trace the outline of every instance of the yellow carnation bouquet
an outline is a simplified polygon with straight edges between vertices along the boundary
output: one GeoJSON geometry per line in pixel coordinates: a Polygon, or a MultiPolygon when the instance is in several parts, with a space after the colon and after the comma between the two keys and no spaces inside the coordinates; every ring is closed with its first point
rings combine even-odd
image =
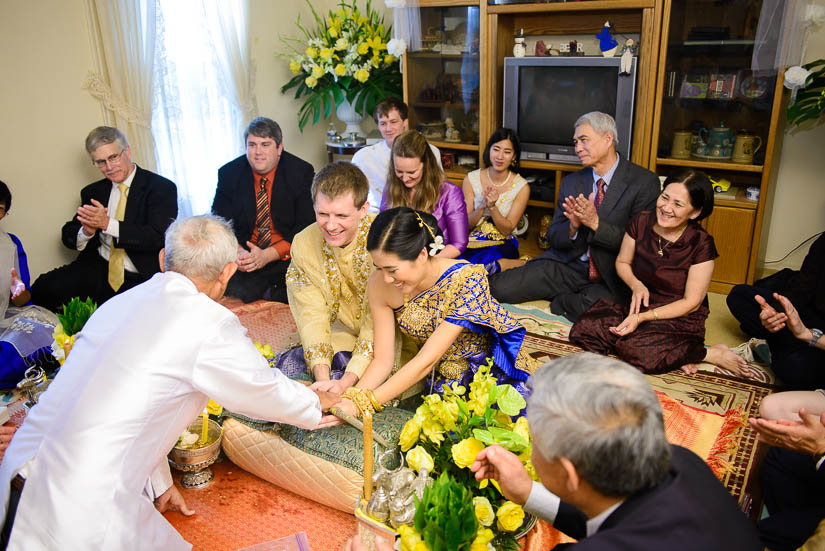
{"type": "MultiPolygon", "coordinates": [[[[497,550],[518,549],[515,534],[528,523],[521,506],[505,499],[494,480],[491,486],[488,480],[477,481],[470,469],[478,453],[489,445],[496,444],[518,455],[533,479],[538,480],[531,462],[532,444],[526,417],[516,417],[526,405],[524,398],[509,384],[499,385],[491,374],[492,360],[488,360],[488,364],[480,367],[468,389],[455,383],[451,386],[444,385],[444,395],[432,394],[424,397],[413,418],[406,423],[400,435],[401,450],[406,453],[407,464],[415,471],[425,469],[437,477],[446,475],[468,489],[478,524],[474,537],[472,550],[485,548],[488,542],[497,550]]],[[[422,535],[412,528],[403,528],[402,549],[413,550],[404,540],[417,544],[422,535]]],[[[414,551],[423,551],[419,545],[414,551]]]]}
{"type": "Polygon", "coordinates": [[[313,124],[330,115],[333,109],[346,101],[352,104],[357,113],[370,117],[376,104],[389,96],[400,96],[402,79],[397,58],[386,50],[390,35],[390,26],[384,27],[383,18],[372,8],[371,0],[367,0],[364,12],[358,9],[356,0],[342,0],[337,11],[329,11],[327,18],[320,17],[311,3],[307,0],[318,28],[311,32],[301,24],[299,16],[296,26],[304,35],[304,39],[281,39],[288,51],[280,55],[289,59],[289,67],[295,76],[281,88],[282,94],[295,87],[295,99],[307,96],[299,111],[299,127],[301,132],[311,118],[313,124]]]}

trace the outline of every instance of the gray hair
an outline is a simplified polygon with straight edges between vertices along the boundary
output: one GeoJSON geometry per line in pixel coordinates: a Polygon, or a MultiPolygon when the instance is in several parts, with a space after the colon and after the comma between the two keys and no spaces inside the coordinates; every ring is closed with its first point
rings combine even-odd
{"type": "Polygon", "coordinates": [[[124,134],[116,128],[105,126],[99,126],[92,130],[88,135],[85,141],[85,147],[90,157],[98,147],[112,143],[117,143],[121,149],[125,149],[130,146],[124,134]]]}
{"type": "Polygon", "coordinates": [[[574,125],[574,129],[584,124],[590,125],[597,134],[602,135],[609,132],[613,138],[613,145],[615,149],[619,146],[619,142],[617,134],[617,126],[615,120],[611,115],[597,111],[593,111],[580,116],[576,121],[574,125]]]}
{"type": "Polygon", "coordinates": [[[164,269],[209,282],[215,280],[227,264],[237,260],[237,242],[230,223],[223,218],[213,215],[201,215],[176,220],[168,228],[165,235],[165,248],[164,269]]]}
{"type": "Polygon", "coordinates": [[[550,461],[563,456],[572,462],[580,476],[606,497],[624,497],[655,486],[666,476],[670,460],[670,448],[665,435],[661,407],[653,390],[639,371],[622,361],[590,353],[581,353],[548,362],[532,376],[532,393],[528,402],[528,417],[534,445],[543,458],[550,461]]]}
{"type": "Polygon", "coordinates": [[[250,122],[244,133],[244,141],[245,145],[250,134],[257,137],[270,138],[274,140],[278,147],[282,142],[282,131],[278,123],[271,119],[264,117],[258,117],[250,122]]]}

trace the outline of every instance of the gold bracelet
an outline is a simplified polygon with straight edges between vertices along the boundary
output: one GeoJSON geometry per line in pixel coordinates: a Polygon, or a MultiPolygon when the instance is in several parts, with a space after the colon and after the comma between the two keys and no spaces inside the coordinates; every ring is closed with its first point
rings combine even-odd
{"type": "Polygon", "coordinates": [[[372,404],[367,396],[359,389],[355,387],[351,387],[345,391],[342,396],[349,399],[356,407],[357,413],[356,417],[360,417],[365,412],[373,413],[374,409],[372,404]]]}
{"type": "Polygon", "coordinates": [[[653,316],[653,320],[658,320],[659,318],[658,314],[655,308],[652,310],[653,316]]]}
{"type": "Polygon", "coordinates": [[[373,407],[375,412],[379,412],[383,410],[384,406],[378,401],[373,391],[369,389],[365,389],[364,391],[366,395],[370,401],[373,407]]]}

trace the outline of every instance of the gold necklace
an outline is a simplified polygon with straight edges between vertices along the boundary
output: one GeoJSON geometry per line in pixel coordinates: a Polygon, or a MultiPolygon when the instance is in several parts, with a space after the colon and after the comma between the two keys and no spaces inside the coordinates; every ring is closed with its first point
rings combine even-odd
{"type": "Polygon", "coordinates": [[[658,236],[658,254],[661,258],[663,255],[664,250],[671,244],[671,242],[666,240],[666,244],[662,247],[662,240],[661,236],[658,236]]]}

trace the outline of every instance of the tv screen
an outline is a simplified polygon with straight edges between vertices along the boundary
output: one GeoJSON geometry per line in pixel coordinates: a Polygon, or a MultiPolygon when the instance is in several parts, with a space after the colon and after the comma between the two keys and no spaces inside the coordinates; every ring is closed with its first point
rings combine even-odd
{"type": "Polygon", "coordinates": [[[573,130],[575,121],[582,114],[594,111],[601,111],[615,117],[617,94],[616,68],[610,67],[550,67],[535,66],[522,68],[519,72],[518,135],[522,141],[563,145],[573,145],[573,130]]]}

